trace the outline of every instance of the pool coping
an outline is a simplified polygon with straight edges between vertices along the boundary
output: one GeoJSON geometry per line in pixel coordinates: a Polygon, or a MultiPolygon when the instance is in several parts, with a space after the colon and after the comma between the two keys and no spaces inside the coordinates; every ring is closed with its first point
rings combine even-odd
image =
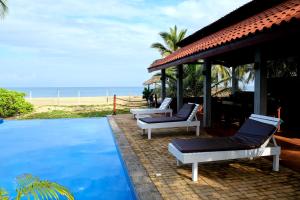
{"type": "Polygon", "coordinates": [[[136,155],[130,145],[126,138],[125,134],[122,131],[117,124],[114,118],[110,115],[107,118],[111,127],[113,133],[115,137],[115,140],[117,144],[128,172],[128,174],[132,182],[138,199],[143,200],[154,200],[152,199],[158,200],[162,199],[161,195],[151,180],[148,174],[136,155]]]}

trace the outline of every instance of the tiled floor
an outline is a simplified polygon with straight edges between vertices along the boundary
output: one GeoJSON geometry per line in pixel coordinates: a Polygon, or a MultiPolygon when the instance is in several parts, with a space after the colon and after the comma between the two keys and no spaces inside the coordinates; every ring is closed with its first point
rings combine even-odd
{"type": "MultiPolygon", "coordinates": [[[[252,160],[245,159],[201,164],[199,166],[199,179],[197,183],[191,181],[191,166],[185,166],[177,167],[175,158],[168,153],[167,146],[171,139],[176,138],[190,138],[195,137],[195,132],[192,131],[188,132],[184,129],[167,129],[153,130],[152,139],[148,141],[146,135],[142,136],[141,131],[136,125],[136,120],[132,119],[130,115],[118,115],[112,117],[126,138],[137,158],[144,168],[156,188],[164,199],[253,199],[300,199],[300,173],[281,166],[280,172],[272,172],[272,162],[263,158],[256,158],[252,160]]],[[[201,132],[201,137],[208,137],[205,133],[201,132]]]]}

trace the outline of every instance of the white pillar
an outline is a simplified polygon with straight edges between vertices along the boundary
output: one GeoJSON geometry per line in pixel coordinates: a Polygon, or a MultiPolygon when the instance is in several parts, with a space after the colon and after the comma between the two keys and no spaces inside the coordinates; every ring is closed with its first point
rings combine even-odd
{"type": "Polygon", "coordinates": [[[211,62],[205,59],[204,64],[203,72],[204,76],[204,86],[203,90],[204,94],[203,99],[203,110],[204,114],[203,119],[203,126],[206,127],[211,127],[211,62]]]}
{"type": "Polygon", "coordinates": [[[254,99],[254,113],[257,114],[266,115],[267,113],[267,76],[266,63],[262,57],[262,53],[260,49],[255,50],[255,62],[254,66],[255,72],[254,99]]]}

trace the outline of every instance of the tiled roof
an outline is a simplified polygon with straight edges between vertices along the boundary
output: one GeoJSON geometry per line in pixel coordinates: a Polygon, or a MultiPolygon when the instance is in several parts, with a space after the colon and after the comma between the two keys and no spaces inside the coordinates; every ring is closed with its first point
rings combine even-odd
{"type": "Polygon", "coordinates": [[[288,0],[268,9],[262,12],[228,27],[214,33],[205,37],[182,48],[176,51],[170,55],[162,59],[156,61],[148,68],[150,69],[155,68],[168,63],[172,62],[199,52],[207,50],[245,37],[250,35],[255,34],[264,30],[269,29],[274,25],[279,25],[283,22],[289,22],[292,18],[300,19],[300,0],[288,0]]]}

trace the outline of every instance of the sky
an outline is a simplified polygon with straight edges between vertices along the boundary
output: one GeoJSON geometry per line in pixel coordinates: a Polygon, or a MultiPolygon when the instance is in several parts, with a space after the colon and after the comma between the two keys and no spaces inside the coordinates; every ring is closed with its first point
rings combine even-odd
{"type": "Polygon", "coordinates": [[[141,86],[144,81],[151,77],[146,68],[156,59],[162,58],[158,51],[149,47],[153,42],[163,42],[157,33],[168,30],[175,25],[180,29],[187,29],[189,35],[248,2],[249,0],[115,0],[62,0],[58,1],[48,0],[8,0],[9,11],[6,17],[0,21],[0,87],[74,87],[79,86],[83,87],[98,86],[141,86]]]}

